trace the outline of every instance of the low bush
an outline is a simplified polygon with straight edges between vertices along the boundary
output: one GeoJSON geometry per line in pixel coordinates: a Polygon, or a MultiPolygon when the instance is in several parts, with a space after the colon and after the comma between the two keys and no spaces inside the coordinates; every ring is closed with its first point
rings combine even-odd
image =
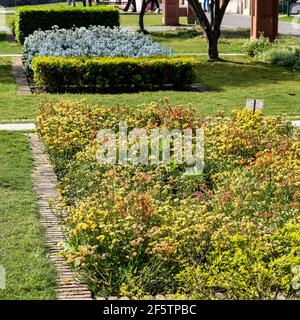
{"type": "Polygon", "coordinates": [[[13,35],[15,36],[15,15],[7,15],[6,18],[7,16],[6,20],[7,18],[7,25],[10,29],[11,30],[13,35]]]}
{"type": "Polygon", "coordinates": [[[192,298],[211,299],[221,298],[238,299],[276,299],[280,293],[289,298],[295,297],[299,291],[300,239],[299,200],[300,154],[299,137],[289,124],[278,118],[264,120],[260,112],[242,110],[234,113],[230,119],[221,118],[215,119],[204,118],[197,111],[168,105],[159,106],[152,104],[144,109],[131,109],[123,106],[115,109],[92,107],[83,102],[62,101],[54,105],[44,105],[37,123],[38,132],[42,137],[59,177],[59,186],[62,197],[55,207],[65,214],[63,220],[69,237],[61,250],[73,267],[81,273],[94,292],[104,295],[135,295],[179,293],[192,298]],[[103,164],[97,161],[97,153],[103,142],[95,139],[100,128],[118,129],[119,121],[127,122],[128,131],[137,128],[144,128],[147,132],[155,128],[183,129],[188,128],[203,128],[205,135],[205,168],[203,173],[190,176],[183,175],[184,167],[173,162],[155,164],[135,165],[128,163],[124,165],[103,164]]]}
{"type": "Polygon", "coordinates": [[[73,57],[81,56],[82,57],[115,56],[135,57],[158,56],[172,56],[172,51],[170,48],[161,46],[160,44],[153,41],[151,37],[137,32],[131,32],[122,28],[111,28],[100,26],[91,26],[88,28],[81,27],[67,30],[55,28],[47,31],[36,31],[25,40],[23,53],[25,70],[29,73],[32,67],[32,59],[37,56],[50,56],[73,57]]]}
{"type": "Polygon", "coordinates": [[[72,29],[74,26],[79,27],[88,27],[92,25],[100,25],[110,27],[119,26],[119,11],[117,8],[110,6],[88,7],[76,7],[60,6],[52,8],[44,7],[26,7],[17,8],[16,19],[15,25],[16,35],[16,40],[23,44],[26,37],[38,30],[51,30],[53,26],[57,26],[61,28],[72,29]]]}
{"type": "Polygon", "coordinates": [[[267,38],[261,36],[259,39],[250,41],[245,44],[244,49],[245,53],[250,57],[252,57],[259,61],[272,64],[289,68],[295,70],[300,70],[300,42],[298,47],[290,46],[283,41],[275,40],[277,41],[272,42],[267,38]]]}
{"type": "Polygon", "coordinates": [[[244,44],[243,49],[246,54],[250,57],[254,57],[261,53],[266,51],[272,48],[272,42],[267,38],[261,35],[258,39],[252,40],[249,41],[244,44]]]}
{"type": "Polygon", "coordinates": [[[79,58],[43,57],[35,57],[33,61],[34,82],[38,89],[44,91],[52,93],[57,92],[124,92],[140,90],[156,90],[161,89],[168,84],[172,84],[175,89],[183,89],[189,84],[193,82],[195,75],[194,71],[196,63],[193,58],[178,57],[162,58],[123,58],[125,57],[79,58]]]}
{"type": "Polygon", "coordinates": [[[289,68],[295,70],[300,70],[300,45],[299,47],[281,48],[273,48],[265,52],[261,53],[258,57],[259,61],[267,62],[272,64],[289,68]]]}

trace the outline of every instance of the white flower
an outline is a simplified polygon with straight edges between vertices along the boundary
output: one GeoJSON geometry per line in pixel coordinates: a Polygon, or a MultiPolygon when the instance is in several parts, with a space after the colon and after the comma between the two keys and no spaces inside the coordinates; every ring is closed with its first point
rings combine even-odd
{"type": "Polygon", "coordinates": [[[27,72],[31,70],[32,59],[37,56],[52,56],[75,57],[79,56],[96,57],[102,56],[123,57],[131,57],[168,56],[173,55],[171,48],[165,47],[153,41],[151,37],[137,32],[132,32],[125,29],[116,27],[112,28],[101,26],[91,26],[88,28],[83,27],[70,29],[59,29],[55,25],[52,30],[44,31],[36,31],[31,35],[25,39],[23,52],[24,58],[24,67],[27,72]]]}

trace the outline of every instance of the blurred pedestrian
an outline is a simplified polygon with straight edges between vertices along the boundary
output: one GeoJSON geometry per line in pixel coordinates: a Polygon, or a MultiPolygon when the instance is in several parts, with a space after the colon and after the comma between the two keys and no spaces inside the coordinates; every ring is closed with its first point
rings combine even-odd
{"type": "Polygon", "coordinates": [[[136,5],[136,1],[134,0],[128,0],[126,5],[123,10],[125,12],[127,12],[129,9],[131,5],[132,7],[132,12],[136,12],[137,10],[136,5]]]}
{"type": "MultiPolygon", "coordinates": [[[[88,5],[91,6],[92,6],[92,0],[88,0],[88,5]]],[[[86,0],[82,0],[84,8],[85,6],[86,8],[86,0]]]]}
{"type": "Polygon", "coordinates": [[[205,13],[206,12],[210,12],[210,0],[204,0],[204,4],[203,5],[205,13]]]}
{"type": "Polygon", "coordinates": [[[71,6],[75,7],[76,5],[76,0],[67,0],[68,5],[71,6]]]}
{"type": "Polygon", "coordinates": [[[152,0],[151,3],[151,11],[153,12],[160,13],[160,6],[158,0],[152,0]]]}

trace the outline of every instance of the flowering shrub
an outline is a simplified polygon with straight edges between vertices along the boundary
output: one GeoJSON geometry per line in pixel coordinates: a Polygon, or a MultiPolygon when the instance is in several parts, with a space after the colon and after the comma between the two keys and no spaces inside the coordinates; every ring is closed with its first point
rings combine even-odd
{"type": "Polygon", "coordinates": [[[196,111],[166,104],[162,107],[152,104],[142,109],[133,110],[127,107],[105,108],[92,107],[83,102],[62,101],[54,105],[44,105],[38,121],[38,131],[43,139],[59,177],[61,199],[56,205],[59,212],[64,212],[63,219],[68,237],[61,251],[73,267],[80,272],[95,293],[123,295],[140,295],[163,293],[179,293],[192,298],[269,299],[277,298],[280,293],[292,299],[299,289],[295,272],[300,264],[300,222],[299,218],[300,154],[299,135],[280,118],[264,119],[260,112],[245,110],[234,112],[230,118],[209,119],[202,116],[196,111]],[[163,127],[172,129],[203,128],[205,133],[205,171],[192,177],[183,175],[183,167],[172,162],[156,165],[110,165],[98,163],[95,153],[101,144],[95,138],[100,128],[111,128],[117,131],[119,120],[127,122],[128,130],[138,127],[148,130],[163,127]]]}
{"type": "Polygon", "coordinates": [[[91,26],[88,28],[83,27],[71,29],[60,29],[56,28],[46,31],[36,31],[25,40],[23,53],[24,57],[24,67],[27,72],[31,70],[32,66],[32,59],[37,56],[83,57],[97,57],[101,56],[120,57],[133,57],[168,56],[172,56],[172,51],[169,47],[164,47],[152,40],[151,37],[137,32],[131,32],[123,28],[110,28],[102,26],[91,26]]]}

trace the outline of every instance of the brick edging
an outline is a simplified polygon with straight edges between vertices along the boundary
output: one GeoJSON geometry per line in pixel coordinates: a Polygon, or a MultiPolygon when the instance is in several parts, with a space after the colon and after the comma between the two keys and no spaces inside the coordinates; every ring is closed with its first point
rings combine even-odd
{"type": "Polygon", "coordinates": [[[44,227],[46,236],[46,243],[49,248],[49,260],[55,267],[57,271],[57,282],[56,295],[58,300],[91,300],[92,296],[86,285],[78,280],[67,263],[64,258],[58,255],[59,252],[58,243],[65,240],[61,225],[53,209],[49,205],[49,199],[55,199],[59,196],[56,192],[56,187],[57,179],[52,167],[49,159],[45,153],[43,144],[35,133],[31,133],[27,135],[29,141],[29,145],[33,155],[34,163],[33,178],[34,186],[38,195],[38,202],[40,209],[40,224],[44,227]]]}
{"type": "Polygon", "coordinates": [[[17,87],[17,94],[20,95],[29,95],[31,94],[31,90],[28,83],[27,78],[24,71],[21,57],[12,57],[12,73],[16,81],[17,87]]]}

